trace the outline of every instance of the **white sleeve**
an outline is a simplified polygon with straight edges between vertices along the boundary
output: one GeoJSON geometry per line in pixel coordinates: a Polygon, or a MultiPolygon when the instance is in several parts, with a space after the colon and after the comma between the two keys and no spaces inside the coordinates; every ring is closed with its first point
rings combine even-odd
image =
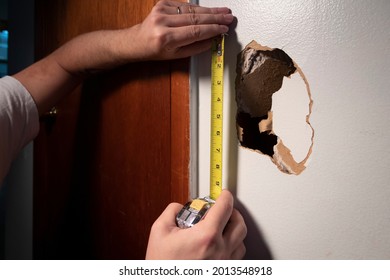
{"type": "Polygon", "coordinates": [[[34,138],[38,134],[39,128],[39,114],[35,102],[27,90],[19,81],[12,77],[7,76],[0,79],[0,184],[1,184],[12,162],[18,154],[20,150],[34,138]]]}

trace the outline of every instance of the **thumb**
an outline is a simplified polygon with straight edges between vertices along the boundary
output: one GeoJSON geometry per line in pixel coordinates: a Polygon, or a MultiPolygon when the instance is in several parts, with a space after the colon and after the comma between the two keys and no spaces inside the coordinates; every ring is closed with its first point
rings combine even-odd
{"type": "Polygon", "coordinates": [[[221,233],[222,233],[231,216],[233,209],[233,205],[234,203],[232,194],[227,190],[223,190],[213,206],[211,207],[204,220],[204,225],[208,227],[213,226],[213,227],[217,226],[221,233]]]}
{"type": "Polygon", "coordinates": [[[184,206],[178,203],[170,203],[155,222],[164,227],[176,227],[176,216],[182,208],[184,206]]]}

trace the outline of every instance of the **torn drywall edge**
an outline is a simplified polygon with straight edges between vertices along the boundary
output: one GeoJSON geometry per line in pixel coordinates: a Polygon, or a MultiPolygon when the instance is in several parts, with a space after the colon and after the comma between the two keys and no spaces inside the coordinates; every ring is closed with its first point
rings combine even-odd
{"type": "Polygon", "coordinates": [[[237,119],[237,128],[238,138],[242,147],[248,148],[269,156],[281,171],[288,174],[300,174],[305,168],[306,163],[311,154],[314,143],[314,130],[310,122],[310,118],[312,111],[313,102],[309,84],[301,68],[282,50],[270,48],[251,41],[238,56],[236,84],[237,119]],[[275,134],[272,123],[273,117],[271,109],[272,107],[272,95],[282,87],[284,77],[289,77],[297,72],[305,83],[307,93],[309,100],[309,112],[306,116],[306,123],[310,127],[311,133],[310,146],[304,159],[300,162],[296,162],[289,149],[283,143],[282,139],[275,134]],[[257,132],[253,131],[255,126],[257,126],[257,132]],[[263,90],[261,87],[271,87],[263,90]],[[250,76],[249,82],[245,79],[250,76]],[[248,86],[244,83],[250,83],[248,86]]]}

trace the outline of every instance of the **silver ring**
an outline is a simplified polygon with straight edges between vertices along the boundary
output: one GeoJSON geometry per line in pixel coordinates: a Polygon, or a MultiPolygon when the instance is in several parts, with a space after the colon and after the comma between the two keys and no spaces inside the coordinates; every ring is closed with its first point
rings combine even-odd
{"type": "Polygon", "coordinates": [[[177,14],[181,14],[182,13],[179,5],[177,8],[177,14]]]}

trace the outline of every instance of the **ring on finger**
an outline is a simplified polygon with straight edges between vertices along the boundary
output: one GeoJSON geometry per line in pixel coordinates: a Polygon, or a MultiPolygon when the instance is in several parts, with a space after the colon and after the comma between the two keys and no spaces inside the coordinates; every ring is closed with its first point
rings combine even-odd
{"type": "Polygon", "coordinates": [[[190,14],[195,13],[195,10],[192,5],[188,5],[188,11],[190,14]]]}

